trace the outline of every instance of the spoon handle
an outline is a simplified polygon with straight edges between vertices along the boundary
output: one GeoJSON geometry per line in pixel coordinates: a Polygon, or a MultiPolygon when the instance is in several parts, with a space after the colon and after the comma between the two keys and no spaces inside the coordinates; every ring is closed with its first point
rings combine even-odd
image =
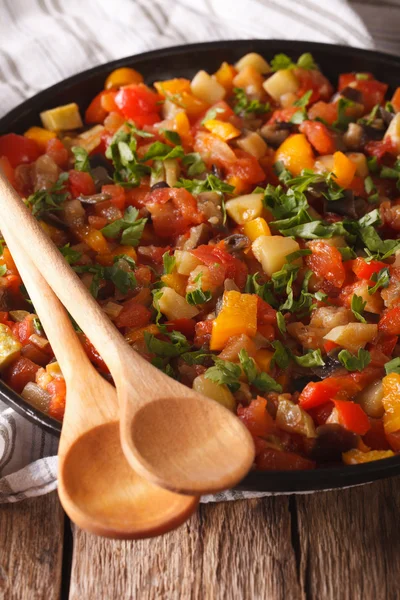
{"type": "MultiPolygon", "coordinates": [[[[118,374],[125,355],[129,347],[123,337],[103,312],[85,286],[64,259],[60,252],[22,201],[17,193],[4,177],[0,175],[0,210],[2,227],[9,231],[18,232],[19,242],[24,248],[26,255],[30,257],[63,304],[97,349],[99,349],[110,371],[114,371],[118,374]]],[[[132,352],[133,358],[137,361],[145,363],[143,359],[132,352]]]]}

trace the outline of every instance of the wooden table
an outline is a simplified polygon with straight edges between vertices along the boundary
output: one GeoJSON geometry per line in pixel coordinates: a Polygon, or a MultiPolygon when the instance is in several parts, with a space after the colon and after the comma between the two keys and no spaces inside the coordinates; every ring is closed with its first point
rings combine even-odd
{"type": "Polygon", "coordinates": [[[400,593],[400,477],[365,486],[336,492],[205,505],[179,530],[158,539],[133,542],[110,541],[89,535],[70,525],[61,508],[56,493],[17,504],[0,506],[0,598],[6,600],[51,600],[60,598],[74,600],[176,599],[223,600],[295,600],[299,599],[338,600],[399,600],[400,593]]]}

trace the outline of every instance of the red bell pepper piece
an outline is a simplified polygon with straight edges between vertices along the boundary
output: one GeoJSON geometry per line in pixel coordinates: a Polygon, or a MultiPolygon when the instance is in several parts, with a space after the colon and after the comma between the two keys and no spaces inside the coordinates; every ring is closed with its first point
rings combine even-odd
{"type": "Polygon", "coordinates": [[[6,157],[13,168],[14,168],[21,164],[33,162],[40,156],[41,152],[36,142],[35,141],[24,136],[18,135],[14,133],[11,133],[0,136],[0,157],[6,157]]]}
{"type": "Polygon", "coordinates": [[[250,405],[246,407],[239,406],[237,413],[239,417],[253,436],[265,437],[274,430],[275,427],[273,417],[267,412],[267,400],[261,397],[257,397],[256,399],[251,401],[250,405]]]}
{"type": "Polygon", "coordinates": [[[384,262],[373,260],[367,263],[363,258],[359,257],[360,258],[355,259],[352,266],[353,271],[359,279],[371,280],[372,275],[379,272],[379,271],[388,266],[384,262]]]}
{"type": "Polygon", "coordinates": [[[364,435],[371,427],[368,417],[360,405],[348,400],[334,400],[335,407],[338,415],[338,419],[340,424],[347,429],[359,435],[364,435]]]}
{"type": "Polygon", "coordinates": [[[392,309],[386,311],[379,321],[378,326],[379,331],[381,331],[389,335],[400,335],[400,306],[397,306],[392,309]]]}
{"type": "Polygon", "coordinates": [[[306,410],[326,403],[334,398],[341,388],[340,383],[334,378],[328,378],[319,382],[312,382],[308,383],[301,393],[299,399],[299,403],[300,407],[306,410]]]}

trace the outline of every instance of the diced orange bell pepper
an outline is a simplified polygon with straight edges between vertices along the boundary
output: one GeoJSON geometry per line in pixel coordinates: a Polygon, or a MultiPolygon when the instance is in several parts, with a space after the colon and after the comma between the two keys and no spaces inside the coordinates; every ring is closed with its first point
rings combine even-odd
{"type": "Polygon", "coordinates": [[[120,245],[111,252],[108,252],[104,254],[98,254],[97,260],[101,265],[106,266],[112,266],[116,257],[124,255],[130,257],[136,262],[137,260],[137,254],[135,250],[132,246],[120,245]]]}
{"type": "Polygon", "coordinates": [[[315,159],[313,151],[311,146],[304,134],[299,133],[290,136],[280,145],[275,154],[275,162],[281,161],[293,176],[298,176],[303,169],[312,169],[314,165],[315,159]]]}
{"type": "Polygon", "coordinates": [[[394,452],[390,450],[381,451],[379,450],[374,450],[366,452],[362,452],[357,449],[352,449],[342,454],[342,458],[344,463],[348,465],[361,464],[387,458],[394,456],[394,452]]]}
{"type": "Polygon", "coordinates": [[[39,127],[33,126],[28,129],[24,134],[26,138],[34,140],[37,144],[42,152],[46,152],[46,146],[48,141],[56,137],[56,133],[52,131],[39,127]]]}
{"type": "Polygon", "coordinates": [[[2,266],[6,266],[7,268],[8,274],[18,274],[18,271],[15,263],[8,248],[5,247],[1,256],[0,257],[0,265],[2,266]]]}
{"type": "Polygon", "coordinates": [[[333,172],[336,177],[335,180],[338,185],[346,189],[351,183],[354,177],[356,170],[356,166],[346,155],[339,151],[334,153],[334,163],[333,172]]]}
{"type": "Polygon", "coordinates": [[[250,190],[250,187],[248,183],[241,178],[235,175],[228,178],[227,181],[228,184],[234,187],[234,189],[233,193],[237,195],[246,192],[250,190]]]}
{"type": "Polygon", "coordinates": [[[228,93],[232,92],[233,84],[233,79],[237,74],[237,70],[231,65],[226,62],[223,62],[218,70],[216,71],[215,76],[216,80],[223,86],[228,93]]]}
{"type": "Polygon", "coordinates": [[[124,336],[126,341],[131,344],[140,341],[144,340],[144,333],[147,332],[153,335],[159,335],[160,331],[157,325],[152,324],[145,327],[135,328],[131,328],[125,336],[124,336]]]}
{"type": "Polygon", "coordinates": [[[183,78],[175,78],[168,80],[155,82],[154,86],[159,94],[164,97],[168,97],[172,95],[178,94],[182,94],[184,92],[190,92],[190,80],[183,78]]]}
{"type": "Polygon", "coordinates": [[[270,370],[272,360],[274,352],[264,349],[258,349],[255,355],[255,359],[256,363],[260,370],[268,373],[270,370]]]}
{"type": "Polygon", "coordinates": [[[85,113],[85,119],[86,123],[93,124],[98,123],[102,123],[107,116],[107,111],[103,107],[101,102],[102,100],[102,96],[106,94],[106,91],[102,91],[93,98],[87,109],[85,113]]]}
{"type": "Polygon", "coordinates": [[[105,82],[105,89],[118,88],[122,86],[134,84],[138,84],[143,82],[143,76],[139,72],[134,69],[127,67],[123,67],[115,70],[110,73],[107,78],[105,82]]]}
{"type": "Polygon", "coordinates": [[[237,73],[233,80],[233,86],[245,89],[246,93],[254,93],[258,94],[264,91],[262,85],[264,81],[263,77],[253,66],[249,65],[237,73]]]}
{"type": "Polygon", "coordinates": [[[173,130],[178,133],[182,141],[183,145],[192,146],[193,144],[193,137],[191,133],[191,126],[187,114],[182,110],[175,115],[174,120],[173,130]]]}
{"type": "Polygon", "coordinates": [[[108,112],[119,112],[119,109],[115,102],[115,97],[118,91],[114,90],[110,90],[108,93],[104,93],[101,97],[100,102],[102,108],[108,112]]]}
{"type": "Polygon", "coordinates": [[[103,234],[99,231],[88,226],[86,226],[77,228],[77,232],[79,236],[91,249],[100,254],[105,254],[109,253],[109,246],[106,239],[103,234]]]}
{"type": "Polygon", "coordinates": [[[360,405],[348,400],[333,400],[336,408],[339,423],[348,430],[360,435],[363,435],[371,428],[368,417],[360,405]]]}
{"type": "Polygon", "coordinates": [[[391,373],[383,378],[383,390],[384,394],[382,400],[385,412],[383,418],[385,433],[390,434],[400,430],[400,374],[396,373],[391,373]]]}
{"type": "Polygon", "coordinates": [[[217,119],[211,119],[204,122],[204,126],[207,130],[216,135],[225,141],[235,138],[241,135],[241,131],[229,122],[224,122],[217,119]]]}
{"type": "Polygon", "coordinates": [[[230,337],[245,334],[251,337],[255,337],[257,330],[257,296],[249,294],[242,294],[236,291],[226,291],[223,296],[223,302],[221,311],[213,323],[210,345],[210,350],[222,350],[230,337]]]}
{"type": "Polygon", "coordinates": [[[171,273],[162,276],[161,279],[167,286],[175,290],[180,296],[185,296],[188,277],[184,275],[176,273],[171,273]]]}
{"type": "Polygon", "coordinates": [[[249,221],[244,224],[244,233],[252,242],[256,239],[261,236],[270,236],[271,232],[269,227],[266,221],[261,217],[259,217],[250,221],[249,221]]]}
{"type": "Polygon", "coordinates": [[[189,118],[195,120],[199,118],[209,107],[210,105],[196,97],[192,94],[188,92],[183,92],[183,93],[169,98],[171,102],[176,104],[185,110],[189,118]]]}

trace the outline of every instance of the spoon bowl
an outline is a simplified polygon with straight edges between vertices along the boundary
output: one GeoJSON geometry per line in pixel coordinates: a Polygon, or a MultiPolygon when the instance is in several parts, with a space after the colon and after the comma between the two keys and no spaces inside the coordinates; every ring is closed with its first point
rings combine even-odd
{"type": "Polygon", "coordinates": [[[155,485],[142,478],[131,468],[122,451],[119,438],[119,422],[112,422],[93,428],[77,439],[64,456],[60,470],[59,496],[65,510],[75,523],[88,531],[105,537],[131,539],[145,538],[159,535],[182,524],[195,510],[198,504],[198,498],[176,494],[155,485]]]}
{"type": "Polygon", "coordinates": [[[253,463],[252,442],[250,435],[240,421],[219,404],[189,390],[186,399],[171,396],[159,398],[150,403],[146,403],[138,410],[129,411],[130,403],[128,399],[121,415],[121,442],[126,457],[137,472],[148,478],[151,473],[151,481],[176,492],[197,494],[218,492],[231,486],[231,481],[244,478],[253,463]],[[246,454],[243,450],[243,441],[247,442],[246,435],[250,437],[249,450],[246,454]],[[165,413],[169,414],[168,425],[163,425],[165,413]]]}

